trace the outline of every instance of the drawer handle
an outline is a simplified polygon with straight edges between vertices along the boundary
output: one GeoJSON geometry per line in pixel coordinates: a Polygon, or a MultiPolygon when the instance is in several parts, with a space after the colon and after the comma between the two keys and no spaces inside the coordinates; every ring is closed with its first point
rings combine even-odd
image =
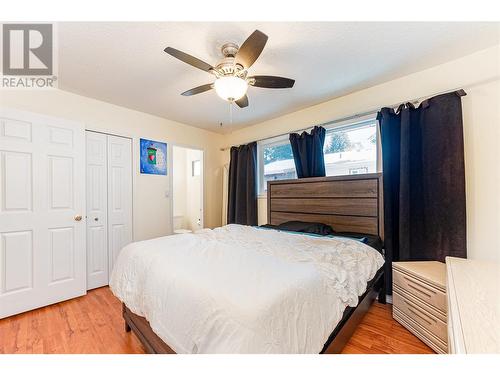
{"type": "Polygon", "coordinates": [[[422,289],[424,288],[415,283],[411,280],[405,277],[406,281],[407,279],[408,286],[421,293],[429,298],[432,298],[432,296],[427,289],[422,289]]]}
{"type": "Polygon", "coordinates": [[[432,325],[433,321],[429,320],[426,316],[423,315],[419,312],[415,310],[408,306],[408,310],[412,313],[420,318],[427,323],[427,324],[432,325]]]}
{"type": "Polygon", "coordinates": [[[433,317],[425,315],[421,312],[420,313],[420,308],[419,308],[409,301],[403,299],[404,302],[407,306],[408,310],[419,317],[425,321],[430,325],[432,325],[433,321],[435,323],[437,322],[433,317]]]}

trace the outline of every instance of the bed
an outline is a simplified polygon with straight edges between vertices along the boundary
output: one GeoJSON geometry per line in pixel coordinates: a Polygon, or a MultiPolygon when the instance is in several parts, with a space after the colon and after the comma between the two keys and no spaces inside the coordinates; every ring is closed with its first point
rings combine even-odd
{"type": "Polygon", "coordinates": [[[384,238],[381,211],[381,179],[379,174],[273,181],[268,183],[268,221],[272,226],[295,220],[328,224],[343,235],[335,236],[314,236],[271,229],[232,225],[214,229],[138,242],[125,247],[120,254],[110,280],[111,291],[122,301],[126,331],[134,331],[149,353],[339,353],[382,287],[383,257],[359,238],[348,238],[351,232],[384,238]]]}

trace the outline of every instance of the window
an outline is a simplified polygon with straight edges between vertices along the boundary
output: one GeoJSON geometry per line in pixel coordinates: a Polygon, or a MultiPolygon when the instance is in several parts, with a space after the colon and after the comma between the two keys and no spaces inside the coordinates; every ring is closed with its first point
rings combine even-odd
{"type": "MultiPolygon", "coordinates": [[[[377,122],[372,118],[351,120],[342,124],[336,124],[330,127],[325,127],[327,131],[325,140],[324,151],[325,167],[327,176],[375,173],[379,169],[377,159],[379,145],[378,141],[377,122]]],[[[259,190],[260,195],[265,194],[267,189],[267,181],[296,178],[295,166],[291,146],[287,135],[258,142],[259,190]]]]}
{"type": "Polygon", "coordinates": [[[259,142],[258,147],[259,169],[259,194],[265,194],[267,187],[267,181],[272,180],[279,180],[296,178],[296,174],[294,161],[291,146],[287,136],[259,142]]]}
{"type": "Polygon", "coordinates": [[[201,172],[201,161],[199,160],[195,160],[193,161],[192,162],[192,175],[193,177],[198,176],[200,176],[201,172]]]}
{"type": "Polygon", "coordinates": [[[377,125],[376,120],[370,120],[344,126],[327,129],[324,150],[325,167],[327,176],[360,174],[373,173],[377,172],[377,125]]]}

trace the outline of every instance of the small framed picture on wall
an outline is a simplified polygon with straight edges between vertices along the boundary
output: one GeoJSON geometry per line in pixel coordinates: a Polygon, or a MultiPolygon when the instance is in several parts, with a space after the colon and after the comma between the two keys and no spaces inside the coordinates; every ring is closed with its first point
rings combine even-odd
{"type": "Polygon", "coordinates": [[[167,145],[166,143],[140,138],[140,172],[144,174],[167,175],[167,145]]]}

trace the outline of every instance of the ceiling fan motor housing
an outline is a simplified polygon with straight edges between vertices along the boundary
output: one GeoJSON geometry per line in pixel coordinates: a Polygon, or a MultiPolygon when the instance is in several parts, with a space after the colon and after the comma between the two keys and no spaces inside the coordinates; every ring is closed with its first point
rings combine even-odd
{"type": "Polygon", "coordinates": [[[243,67],[239,64],[234,64],[235,57],[224,57],[215,68],[215,72],[217,72],[219,76],[229,76],[227,75],[242,77],[246,76],[246,72],[243,67]]]}
{"type": "Polygon", "coordinates": [[[235,64],[235,57],[239,49],[238,45],[234,43],[226,43],[221,47],[221,51],[224,56],[224,58],[216,65],[215,70],[220,76],[225,76],[232,75],[240,77],[247,76],[243,66],[239,64],[235,64]]]}
{"type": "Polygon", "coordinates": [[[230,43],[226,43],[221,47],[221,51],[224,57],[235,57],[239,49],[239,47],[237,44],[229,42],[230,43]]]}

